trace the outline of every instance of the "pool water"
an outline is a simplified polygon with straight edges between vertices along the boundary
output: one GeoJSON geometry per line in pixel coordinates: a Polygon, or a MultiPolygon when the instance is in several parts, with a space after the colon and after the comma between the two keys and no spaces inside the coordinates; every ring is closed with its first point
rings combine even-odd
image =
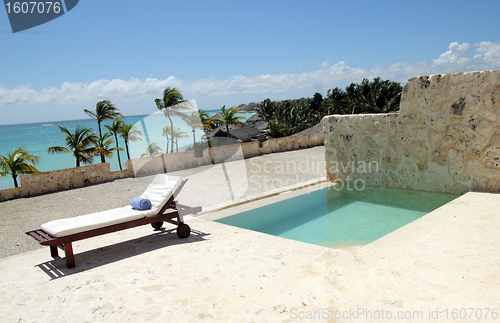
{"type": "Polygon", "coordinates": [[[458,197],[458,195],[401,190],[377,187],[366,187],[362,191],[352,190],[339,190],[333,187],[329,187],[240,213],[216,220],[217,222],[252,230],[303,242],[330,247],[358,246],[370,243],[440,207],[458,197]]]}

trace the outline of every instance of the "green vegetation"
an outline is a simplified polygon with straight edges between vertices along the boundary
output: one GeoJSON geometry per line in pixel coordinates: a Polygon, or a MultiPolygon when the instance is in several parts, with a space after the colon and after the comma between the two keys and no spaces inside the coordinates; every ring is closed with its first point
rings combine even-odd
{"type": "Polygon", "coordinates": [[[128,132],[130,129],[129,125],[125,125],[123,120],[119,118],[124,117],[115,106],[108,100],[98,101],[94,112],[84,108],[84,112],[91,117],[96,119],[98,124],[99,136],[93,139],[95,146],[93,152],[94,155],[99,155],[101,159],[101,163],[105,163],[105,157],[111,157],[113,151],[117,151],[117,155],[120,171],[122,168],[119,151],[124,149],[119,147],[117,134],[120,134],[125,140],[128,157],[130,160],[128,148],[128,132]],[[101,123],[106,120],[114,120],[111,126],[105,125],[109,132],[102,134],[101,123]],[[117,147],[111,148],[109,146],[115,142],[117,147]],[[109,138],[114,136],[115,140],[109,138]],[[127,127],[128,131],[124,131],[127,127]]]}
{"type": "Polygon", "coordinates": [[[201,116],[199,112],[194,111],[189,114],[190,115],[184,115],[186,116],[182,117],[183,121],[192,129],[193,139],[193,145],[195,146],[196,144],[196,140],[195,135],[196,129],[204,129],[204,127],[201,121],[201,116]]]}
{"type": "Polygon", "coordinates": [[[171,117],[175,116],[182,117],[187,116],[182,111],[189,109],[189,101],[185,100],[180,92],[175,88],[166,87],[163,93],[163,99],[156,99],[154,100],[159,110],[163,111],[164,115],[169,119],[171,128],[171,153],[173,153],[174,141],[174,126],[171,117]]]}
{"type": "MultiPolygon", "coordinates": [[[[206,112],[202,110],[185,113],[190,107],[190,102],[184,99],[181,93],[175,88],[168,87],[164,89],[162,99],[154,99],[155,103],[158,109],[162,111],[171,124],[164,127],[162,135],[166,137],[166,148],[165,153],[174,153],[174,145],[178,153],[178,140],[188,136],[186,132],[174,126],[172,117],[179,117],[192,129],[193,145],[185,150],[190,150],[194,149],[196,156],[201,156],[204,148],[230,143],[222,138],[212,137],[211,142],[196,142],[196,130],[201,129],[206,133],[224,124],[228,138],[230,126],[241,123],[244,118],[236,114],[242,112],[254,111],[258,113],[261,122],[267,122],[268,135],[275,138],[293,135],[319,123],[324,116],[336,114],[385,113],[398,110],[403,87],[397,82],[386,80],[377,77],[371,81],[364,79],[360,84],[352,83],[343,90],[337,87],[327,91],[326,98],[320,93],[315,93],[312,98],[307,98],[279,101],[273,101],[268,98],[259,103],[253,102],[226,109],[225,105],[221,106],[222,117],[218,119],[211,119],[206,112]]],[[[119,151],[123,149],[118,146],[118,134],[124,139],[128,160],[130,157],[128,142],[142,140],[137,136],[142,134],[135,126],[124,124],[123,116],[115,106],[108,100],[98,101],[95,111],[84,109],[85,113],[98,121],[99,137],[90,129],[77,128],[73,134],[64,127],[59,126],[60,130],[66,135],[66,147],[54,146],[47,149],[49,153],[63,153],[74,152],[77,168],[81,163],[92,164],[93,156],[99,155],[103,164],[106,157],[111,157],[113,151],[117,151],[118,164],[122,171],[121,157],[119,151]],[[109,132],[102,134],[101,121],[113,119],[112,125],[105,125],[109,132]],[[117,147],[110,148],[114,141],[117,147]]],[[[157,143],[153,142],[147,147],[145,155],[153,156],[163,152],[157,143]]],[[[0,175],[5,176],[5,169],[0,175]]]]}
{"type": "MultiPolygon", "coordinates": [[[[171,137],[173,133],[173,142],[176,146],[176,150],[178,153],[178,139],[181,138],[187,137],[187,133],[184,131],[180,131],[180,128],[174,127],[172,132],[171,126],[167,125],[163,128],[163,130],[162,135],[166,137],[166,150],[168,153],[169,145],[169,134],[171,137]]],[[[194,138],[194,133],[193,136],[194,138]]]]}
{"type": "Polygon", "coordinates": [[[291,135],[306,129],[319,123],[324,116],[335,114],[385,113],[399,110],[400,97],[403,88],[398,82],[388,81],[383,81],[379,77],[372,80],[364,79],[361,84],[352,83],[343,90],[337,87],[328,91],[325,98],[319,93],[315,93],[313,98],[303,98],[296,100],[288,100],[276,102],[269,99],[264,100],[261,104],[255,107],[262,121],[268,122],[269,132],[272,137],[281,137],[291,135]]]}
{"type": "Polygon", "coordinates": [[[134,125],[130,124],[123,124],[120,128],[119,132],[125,142],[125,145],[127,154],[127,158],[130,159],[129,149],[128,144],[129,141],[138,141],[142,140],[138,137],[138,135],[142,135],[142,132],[135,127],[134,125]]]}
{"type": "Polygon", "coordinates": [[[99,132],[99,137],[102,137],[101,126],[101,122],[105,120],[111,119],[115,119],[124,116],[120,113],[119,113],[117,108],[115,108],[113,104],[108,100],[97,102],[95,112],[85,109],[84,108],[84,112],[93,118],[97,119],[99,132]]]}
{"type": "Polygon", "coordinates": [[[187,133],[185,131],[181,131],[180,128],[174,127],[173,136],[174,141],[176,146],[176,152],[179,152],[178,147],[178,139],[188,137],[187,133]]]}
{"type": "Polygon", "coordinates": [[[241,123],[241,119],[245,119],[244,118],[240,116],[235,116],[237,115],[235,114],[239,112],[239,108],[232,107],[226,110],[225,105],[221,106],[221,112],[223,116],[224,117],[220,120],[215,120],[225,125],[227,137],[229,137],[229,126],[232,125],[240,124],[241,123]]]}
{"type": "Polygon", "coordinates": [[[110,126],[106,125],[106,128],[109,130],[110,134],[114,135],[115,140],[116,144],[116,148],[118,161],[120,170],[122,170],[122,167],[120,157],[120,150],[124,150],[119,147],[118,140],[118,133],[119,135],[122,127],[123,127],[124,123],[125,122],[121,119],[118,118],[114,119],[112,125],[110,126]]]}
{"type": "Polygon", "coordinates": [[[130,158],[128,142],[133,141],[142,140],[136,136],[142,134],[135,126],[126,124],[120,119],[123,115],[119,111],[109,100],[105,100],[97,102],[95,111],[84,109],[84,112],[97,120],[99,132],[99,137],[89,128],[81,128],[79,125],[72,134],[67,128],[57,125],[65,135],[66,147],[58,146],[52,146],[47,149],[47,153],[73,153],[76,159],[76,167],[79,167],[81,163],[86,164],[92,164],[94,156],[99,155],[102,163],[106,162],[105,157],[112,157],[112,152],[116,150],[120,170],[122,170],[121,160],[119,151],[124,149],[119,147],[118,140],[118,135],[122,136],[125,142],[126,149],[128,160],[130,158]],[[109,120],[113,120],[112,125],[105,125],[109,132],[102,133],[101,124],[104,120],[109,120]],[[116,147],[109,147],[116,142],[116,147]]]}
{"type": "Polygon", "coordinates": [[[0,176],[4,177],[8,174],[11,174],[16,189],[18,186],[17,177],[18,175],[29,174],[38,172],[38,170],[33,166],[39,161],[39,157],[35,155],[30,155],[22,146],[6,156],[0,156],[0,176]]]}
{"type": "Polygon", "coordinates": [[[157,142],[152,142],[146,149],[146,153],[142,153],[141,157],[158,155],[162,153],[163,152],[161,148],[159,147],[157,142]]]}
{"type": "Polygon", "coordinates": [[[200,109],[201,110],[198,110],[199,119],[202,124],[203,129],[205,133],[207,133],[211,130],[212,130],[213,121],[210,119],[208,115],[204,110],[200,109]]]}
{"type": "Polygon", "coordinates": [[[105,163],[106,162],[105,157],[110,157],[112,156],[112,152],[115,151],[122,150],[121,148],[117,147],[110,148],[111,144],[115,143],[114,142],[112,138],[111,140],[112,135],[110,133],[106,132],[95,141],[94,153],[95,155],[99,155],[101,159],[101,163],[105,163]]]}
{"type": "Polygon", "coordinates": [[[162,135],[166,137],[166,148],[165,152],[168,153],[169,149],[169,133],[170,135],[172,131],[171,126],[167,125],[165,125],[163,129],[162,135]]]}
{"type": "Polygon", "coordinates": [[[58,125],[60,131],[66,135],[65,141],[67,147],[55,146],[48,147],[47,152],[50,153],[72,153],[76,159],[76,167],[79,167],[81,163],[86,164],[92,164],[93,158],[95,152],[95,148],[94,144],[98,140],[94,132],[93,133],[91,128],[83,128],[78,127],[75,129],[75,133],[72,133],[65,127],[58,125]]]}

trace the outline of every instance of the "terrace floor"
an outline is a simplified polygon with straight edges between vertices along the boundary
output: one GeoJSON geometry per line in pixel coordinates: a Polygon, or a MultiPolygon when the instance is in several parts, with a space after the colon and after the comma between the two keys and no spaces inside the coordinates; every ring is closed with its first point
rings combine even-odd
{"type": "MultiPolygon", "coordinates": [[[[500,305],[500,195],[470,192],[400,229],[353,252],[322,247],[220,224],[208,220],[214,213],[185,219],[192,229],[190,238],[181,241],[173,231],[174,227],[167,224],[163,231],[152,231],[151,226],[144,226],[74,243],[76,268],[66,269],[64,259],[50,259],[49,247],[9,257],[0,260],[0,321],[5,322],[92,322],[100,321],[163,322],[364,322],[368,321],[429,322],[497,322],[500,305]],[[395,320],[399,315],[407,319],[395,320]]],[[[185,204],[200,198],[202,188],[195,179],[195,173],[179,197],[179,202],[185,204]]],[[[219,194],[212,189],[209,195],[219,194]]]]}

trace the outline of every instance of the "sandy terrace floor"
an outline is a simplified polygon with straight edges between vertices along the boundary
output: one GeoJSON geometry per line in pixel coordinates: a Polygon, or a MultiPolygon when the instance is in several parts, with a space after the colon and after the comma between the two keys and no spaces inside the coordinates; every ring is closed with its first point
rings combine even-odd
{"type": "MultiPolygon", "coordinates": [[[[472,322],[497,322],[500,308],[500,211],[500,194],[468,193],[412,223],[354,252],[326,248],[224,225],[205,219],[210,214],[186,218],[193,234],[185,240],[178,239],[170,225],[157,232],[146,226],[94,238],[74,243],[76,268],[66,269],[64,259],[51,259],[48,248],[0,259],[0,322],[166,322],[390,322],[472,322]]],[[[178,201],[183,203],[200,192],[194,183],[192,187],[178,201]]]]}

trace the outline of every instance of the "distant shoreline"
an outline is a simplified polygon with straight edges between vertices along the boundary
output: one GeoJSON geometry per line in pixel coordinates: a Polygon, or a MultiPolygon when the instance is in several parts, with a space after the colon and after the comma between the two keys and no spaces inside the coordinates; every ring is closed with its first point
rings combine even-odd
{"type": "MultiPolygon", "coordinates": [[[[55,121],[46,121],[30,123],[26,123],[6,124],[2,124],[1,123],[0,128],[13,127],[21,126],[40,125],[51,125],[59,123],[72,122],[82,122],[90,120],[88,119],[90,118],[85,118],[83,119],[59,120],[55,121]]],[[[132,115],[124,116],[124,118],[137,118],[150,116],[152,114],[145,114],[143,115],[132,115]]],[[[215,110],[204,110],[205,112],[210,113],[215,113],[220,112],[220,108],[215,110]]],[[[254,111],[240,110],[239,113],[256,113],[258,112],[254,111]]]]}
{"type": "MultiPolygon", "coordinates": [[[[82,122],[90,120],[88,119],[90,118],[85,118],[83,119],[74,119],[66,120],[48,121],[36,122],[32,123],[28,123],[8,124],[0,125],[0,127],[8,127],[23,126],[36,125],[53,124],[71,122],[82,122]]],[[[124,118],[144,117],[150,115],[148,114],[144,115],[136,115],[124,116],[124,118]]]]}

